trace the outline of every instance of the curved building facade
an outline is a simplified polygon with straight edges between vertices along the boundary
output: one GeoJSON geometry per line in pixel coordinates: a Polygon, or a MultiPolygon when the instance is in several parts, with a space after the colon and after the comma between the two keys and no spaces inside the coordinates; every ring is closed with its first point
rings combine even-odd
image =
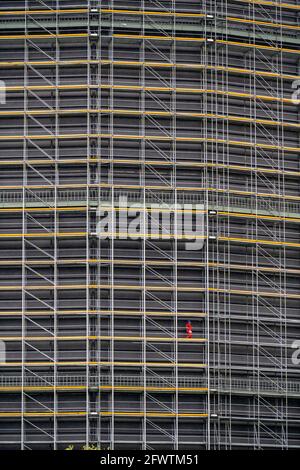
{"type": "Polygon", "coordinates": [[[61,449],[94,445],[106,449],[176,450],[300,448],[300,390],[298,350],[300,346],[300,231],[300,139],[300,6],[298,1],[244,0],[140,0],[116,1],[23,0],[0,3],[0,357],[0,449],[61,449]]]}

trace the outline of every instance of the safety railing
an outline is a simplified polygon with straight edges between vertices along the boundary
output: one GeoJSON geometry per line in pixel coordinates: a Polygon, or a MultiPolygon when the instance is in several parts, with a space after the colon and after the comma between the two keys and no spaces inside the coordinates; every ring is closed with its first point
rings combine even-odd
{"type": "MultiPolygon", "coordinates": [[[[84,375],[50,376],[30,376],[22,378],[22,376],[0,376],[0,387],[45,387],[49,386],[66,387],[87,386],[91,387],[106,386],[141,387],[174,388],[178,387],[183,388],[208,388],[207,379],[204,377],[190,377],[186,376],[178,377],[178,382],[174,377],[164,376],[155,377],[151,376],[119,376],[115,375],[113,382],[111,376],[106,375],[96,376],[90,375],[88,385],[84,375]]],[[[255,392],[264,393],[287,394],[300,395],[300,382],[292,381],[283,381],[275,378],[268,380],[259,380],[247,378],[232,378],[231,380],[224,378],[210,380],[210,391],[217,391],[255,393],[255,392]]]]}
{"type": "MultiPolygon", "coordinates": [[[[225,195],[211,191],[208,196],[208,204],[216,209],[223,208],[230,209],[230,207],[237,207],[254,212],[258,210],[277,213],[283,213],[281,212],[300,214],[300,202],[287,201],[282,199],[260,197],[225,195]]],[[[25,205],[33,203],[40,205],[44,203],[50,206],[55,204],[55,200],[57,204],[79,203],[86,203],[88,201],[93,203],[111,201],[112,195],[109,191],[102,191],[95,188],[90,188],[88,193],[86,190],[74,190],[58,191],[55,199],[54,190],[31,192],[26,193],[26,198],[25,205]]],[[[175,204],[174,195],[168,192],[152,193],[150,192],[145,195],[146,204],[175,204]]],[[[138,191],[123,191],[115,189],[114,194],[114,198],[116,205],[120,200],[120,198],[126,198],[127,203],[137,203],[144,204],[143,194],[138,191]]],[[[204,204],[206,197],[204,193],[198,193],[177,193],[177,204],[204,204]]],[[[23,192],[19,191],[6,191],[0,193],[0,204],[16,204],[23,205],[23,192]]]]}

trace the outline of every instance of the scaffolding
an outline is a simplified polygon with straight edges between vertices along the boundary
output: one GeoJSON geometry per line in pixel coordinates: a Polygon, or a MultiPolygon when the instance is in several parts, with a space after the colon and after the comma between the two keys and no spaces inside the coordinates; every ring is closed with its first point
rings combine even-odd
{"type": "Polygon", "coordinates": [[[94,444],[102,448],[160,450],[300,448],[299,368],[292,362],[293,342],[299,339],[300,274],[299,101],[292,98],[294,83],[300,79],[300,6],[298,1],[260,0],[127,0],[125,8],[121,0],[9,0],[0,2],[0,91],[6,95],[6,102],[0,104],[0,342],[5,345],[5,357],[0,363],[0,449],[65,449],[70,443],[77,447],[94,444]],[[184,327],[189,320],[193,326],[193,338],[188,338],[184,327]],[[181,230],[185,220],[192,221],[192,233],[181,230]],[[106,231],[98,230],[106,216],[109,220],[106,231]]]}

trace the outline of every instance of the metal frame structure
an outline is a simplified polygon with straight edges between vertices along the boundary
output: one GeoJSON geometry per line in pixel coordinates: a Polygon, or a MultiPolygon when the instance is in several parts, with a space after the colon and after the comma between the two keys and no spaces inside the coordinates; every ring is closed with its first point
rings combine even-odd
{"type": "Polygon", "coordinates": [[[13,2],[1,1],[0,69],[1,91],[6,93],[6,104],[0,104],[0,339],[6,346],[6,358],[0,365],[0,449],[53,449],[94,444],[108,449],[237,449],[300,448],[299,367],[292,362],[293,342],[299,338],[300,273],[299,104],[292,98],[292,84],[300,78],[300,6],[298,1],[240,0],[129,0],[125,3],[118,0],[22,0],[13,2]],[[193,252],[185,247],[189,238],[179,230],[182,218],[202,214],[206,229],[197,235],[201,248],[193,252]],[[139,238],[119,222],[119,214],[128,210],[129,205],[141,213],[139,238]],[[109,236],[98,237],[99,209],[110,215],[109,236]],[[193,325],[193,338],[187,338],[184,325],[189,319],[193,325]],[[156,234],[148,230],[149,219],[157,226],[156,234]],[[163,222],[171,221],[169,231],[163,222]]]}

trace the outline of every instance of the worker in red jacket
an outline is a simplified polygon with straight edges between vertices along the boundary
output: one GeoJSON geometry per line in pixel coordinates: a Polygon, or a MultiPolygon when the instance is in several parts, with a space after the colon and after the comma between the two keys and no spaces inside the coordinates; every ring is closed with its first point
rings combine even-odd
{"type": "Polygon", "coordinates": [[[192,325],[190,321],[188,321],[185,326],[186,326],[187,339],[188,338],[192,338],[192,325]]]}

